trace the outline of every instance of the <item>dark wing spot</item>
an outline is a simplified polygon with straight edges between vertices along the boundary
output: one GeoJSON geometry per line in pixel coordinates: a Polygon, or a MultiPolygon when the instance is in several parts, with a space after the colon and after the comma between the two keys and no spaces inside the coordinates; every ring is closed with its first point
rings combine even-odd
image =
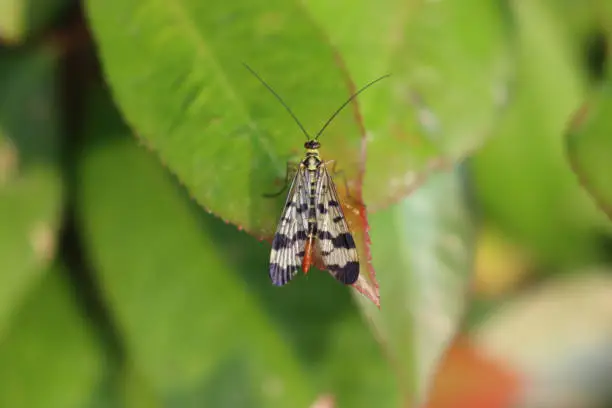
{"type": "Polygon", "coordinates": [[[293,239],[284,234],[280,233],[279,233],[274,236],[274,238],[272,242],[272,248],[275,250],[281,250],[290,247],[293,243],[293,239]]]}
{"type": "Polygon", "coordinates": [[[324,214],[326,214],[328,211],[328,209],[321,203],[320,202],[317,206],[319,213],[324,214]]]}
{"type": "Polygon", "coordinates": [[[334,200],[329,200],[328,205],[332,207],[338,207],[340,206],[339,202],[338,202],[334,200]]]}
{"type": "Polygon", "coordinates": [[[322,240],[333,240],[333,237],[329,231],[321,230],[319,232],[319,239],[322,240]]]}
{"type": "Polygon", "coordinates": [[[315,219],[316,217],[316,211],[314,206],[313,205],[310,209],[309,214],[309,218],[315,219]]]}
{"type": "Polygon", "coordinates": [[[332,239],[334,247],[337,248],[343,248],[347,249],[356,248],[355,243],[351,234],[349,233],[344,233],[340,234],[336,237],[332,239]]]}
{"type": "Polygon", "coordinates": [[[285,268],[275,262],[270,264],[269,274],[273,284],[276,286],[282,286],[289,282],[293,277],[297,271],[297,267],[294,265],[289,265],[285,268]]]}
{"type": "Polygon", "coordinates": [[[353,284],[357,281],[359,274],[359,262],[355,261],[350,261],[341,267],[338,265],[327,265],[327,268],[337,280],[345,284],[349,285],[353,284]]]}
{"type": "Polygon", "coordinates": [[[335,217],[334,217],[332,221],[335,223],[337,223],[341,222],[344,218],[344,217],[340,215],[335,217]]]}
{"type": "Polygon", "coordinates": [[[291,247],[297,240],[306,240],[308,236],[305,230],[298,230],[294,236],[290,237],[286,235],[281,233],[277,233],[274,237],[272,243],[272,248],[277,251],[291,247]]]}
{"type": "Polygon", "coordinates": [[[299,214],[301,214],[307,211],[308,209],[308,204],[304,203],[300,206],[296,207],[296,212],[299,214]]]}

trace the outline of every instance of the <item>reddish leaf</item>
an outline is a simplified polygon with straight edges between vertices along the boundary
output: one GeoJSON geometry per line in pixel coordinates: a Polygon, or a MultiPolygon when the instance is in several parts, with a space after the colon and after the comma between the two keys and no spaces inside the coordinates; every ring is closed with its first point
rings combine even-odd
{"type": "Polygon", "coordinates": [[[520,382],[518,376],[506,367],[504,367],[482,355],[470,342],[464,339],[456,339],[451,346],[442,362],[433,384],[426,408],[499,408],[510,407],[520,389],[520,382]]]}

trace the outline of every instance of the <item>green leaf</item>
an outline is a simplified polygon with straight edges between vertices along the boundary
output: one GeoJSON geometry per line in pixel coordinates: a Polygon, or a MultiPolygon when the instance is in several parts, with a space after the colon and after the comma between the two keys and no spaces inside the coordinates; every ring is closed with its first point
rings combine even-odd
{"type": "Polygon", "coordinates": [[[24,53],[0,52],[0,226],[0,258],[2,262],[0,277],[0,339],[12,312],[32,285],[36,283],[54,257],[62,203],[62,183],[58,164],[59,126],[59,113],[57,109],[56,57],[46,50],[37,50],[24,53]]]}
{"type": "Polygon", "coordinates": [[[359,302],[378,335],[388,356],[397,372],[406,403],[410,405],[424,401],[439,359],[455,333],[465,308],[465,299],[472,269],[473,237],[473,225],[468,211],[464,188],[460,172],[435,174],[417,191],[401,202],[371,216],[373,261],[376,268],[385,278],[380,280],[381,310],[376,309],[368,302],[358,297],[359,302]]]}
{"type": "Polygon", "coordinates": [[[268,407],[309,406],[317,395],[330,393],[339,401],[352,401],[354,407],[369,407],[375,395],[383,407],[394,407],[398,397],[393,375],[374,340],[352,305],[349,289],[339,284],[328,274],[313,271],[306,277],[301,276],[282,290],[271,285],[267,274],[269,247],[200,211],[152,157],[135,146],[128,131],[102,98],[90,108],[89,133],[93,138],[88,144],[81,162],[82,178],[79,182],[80,212],[87,236],[87,247],[99,272],[99,281],[117,324],[131,363],[126,375],[131,385],[125,390],[128,401],[152,401],[162,406],[268,407]]]}
{"type": "MultiPolygon", "coordinates": [[[[147,0],[112,0],[87,2],[87,9],[106,74],[116,100],[128,122],[187,188],[195,199],[208,210],[260,237],[272,236],[284,197],[273,200],[261,196],[278,190],[285,174],[287,160],[303,151],[304,136],[283,107],[241,63],[246,61],[283,97],[307,128],[314,134],[349,95],[348,80],[337,64],[334,52],[317,26],[298,4],[279,0],[270,2],[185,0],[170,2],[147,0]]],[[[354,114],[348,109],[332,123],[321,140],[324,159],[337,159],[349,182],[358,182],[361,136],[354,114]]]]}
{"type": "Polygon", "coordinates": [[[34,33],[46,27],[57,18],[60,12],[69,4],[67,0],[47,0],[43,1],[29,0],[2,0],[0,3],[0,39],[12,43],[18,43],[24,41],[26,37],[30,36],[34,33]]]}
{"type": "Polygon", "coordinates": [[[569,30],[546,5],[546,0],[527,2],[511,2],[516,21],[517,45],[520,52],[517,82],[513,103],[492,139],[474,158],[472,163],[476,194],[486,213],[494,223],[513,239],[525,245],[534,255],[548,262],[570,263],[593,256],[594,247],[590,239],[590,230],[601,221],[593,204],[578,186],[566,160],[563,143],[563,134],[573,112],[580,105],[584,92],[586,79],[567,39],[569,30]]]}
{"type": "Polygon", "coordinates": [[[570,47],[577,58],[581,58],[582,66],[593,62],[587,60],[593,57],[594,36],[602,33],[600,31],[603,25],[609,24],[606,17],[609,13],[607,9],[610,3],[606,0],[587,0],[579,2],[548,0],[540,0],[545,7],[550,10],[552,17],[558,20],[564,28],[566,45],[570,47]]]}
{"type": "Polygon", "coordinates": [[[497,3],[485,0],[413,2],[390,0],[379,2],[363,2],[315,0],[307,2],[309,8],[325,29],[358,85],[386,73],[392,74],[388,82],[378,85],[359,101],[368,137],[367,152],[368,160],[364,190],[365,201],[373,211],[387,203],[397,201],[415,188],[430,169],[462,159],[484,141],[490,132],[505,101],[511,66],[503,11],[497,3]]]}
{"type": "Polygon", "coordinates": [[[596,92],[577,114],[575,122],[567,134],[567,151],[574,170],[578,176],[583,186],[595,200],[599,207],[612,219],[612,185],[609,178],[612,173],[612,137],[612,123],[610,119],[612,112],[612,83],[608,81],[596,92]]]}
{"type": "Polygon", "coordinates": [[[0,342],[0,405],[6,407],[51,408],[76,408],[88,406],[102,381],[106,365],[102,348],[88,322],[81,313],[74,297],[73,289],[69,287],[64,269],[56,267],[48,270],[44,277],[28,295],[22,307],[15,314],[15,318],[7,333],[0,342]]]}
{"type": "Polygon", "coordinates": [[[123,406],[131,408],[158,408],[162,407],[161,401],[155,391],[133,364],[127,364],[120,376],[118,378],[122,385],[122,390],[123,406]]]}
{"type": "Polygon", "coordinates": [[[402,386],[399,382],[396,373],[391,370],[391,365],[381,357],[381,346],[373,338],[358,315],[352,314],[341,321],[337,321],[331,329],[326,357],[320,375],[320,388],[333,396],[337,407],[366,408],[376,407],[387,408],[396,408],[402,406],[402,386]]]}
{"type": "MultiPolygon", "coordinates": [[[[166,405],[173,406],[263,406],[268,407],[307,406],[315,396],[298,366],[295,355],[275,330],[256,295],[249,291],[242,276],[233,271],[231,259],[246,255],[240,246],[219,247],[218,237],[206,224],[211,219],[204,218],[153,158],[133,143],[129,132],[103,99],[90,109],[89,132],[94,138],[87,146],[80,166],[82,177],[79,188],[82,205],[81,216],[87,232],[89,250],[99,273],[99,280],[124,342],[129,358],[166,405]]],[[[266,279],[265,262],[260,269],[266,279]]]]}

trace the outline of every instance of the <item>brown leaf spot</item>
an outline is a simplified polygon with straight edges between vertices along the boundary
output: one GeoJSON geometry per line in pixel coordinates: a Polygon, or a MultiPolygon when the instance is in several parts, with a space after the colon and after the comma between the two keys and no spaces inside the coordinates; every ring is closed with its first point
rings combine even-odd
{"type": "Polygon", "coordinates": [[[319,396],[315,401],[310,407],[311,408],[334,408],[336,407],[335,400],[334,396],[330,394],[324,394],[320,396],[319,396]]]}
{"type": "Polygon", "coordinates": [[[5,140],[4,142],[0,142],[0,187],[6,185],[14,176],[17,170],[18,166],[18,154],[17,150],[14,145],[10,140],[5,140]]]}
{"type": "Polygon", "coordinates": [[[30,240],[30,244],[34,252],[36,260],[41,263],[49,263],[54,257],[57,243],[54,231],[48,223],[39,223],[31,230],[29,238],[30,240]]]}

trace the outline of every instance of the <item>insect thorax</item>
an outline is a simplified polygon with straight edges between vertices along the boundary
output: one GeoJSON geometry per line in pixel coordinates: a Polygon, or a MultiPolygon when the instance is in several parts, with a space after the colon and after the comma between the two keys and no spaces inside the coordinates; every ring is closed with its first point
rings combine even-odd
{"type": "Polygon", "coordinates": [[[318,150],[314,149],[308,149],[304,158],[302,161],[302,165],[309,171],[314,171],[318,169],[321,164],[321,161],[318,150]]]}

